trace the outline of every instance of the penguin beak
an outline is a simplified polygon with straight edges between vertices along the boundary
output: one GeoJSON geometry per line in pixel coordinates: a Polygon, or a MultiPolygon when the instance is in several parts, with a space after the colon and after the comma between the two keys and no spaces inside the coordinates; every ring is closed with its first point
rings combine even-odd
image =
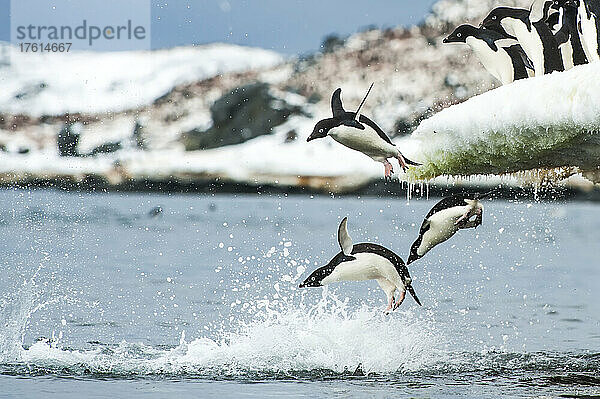
{"type": "Polygon", "coordinates": [[[443,43],[449,43],[449,38],[447,37],[443,39],[443,43]]]}

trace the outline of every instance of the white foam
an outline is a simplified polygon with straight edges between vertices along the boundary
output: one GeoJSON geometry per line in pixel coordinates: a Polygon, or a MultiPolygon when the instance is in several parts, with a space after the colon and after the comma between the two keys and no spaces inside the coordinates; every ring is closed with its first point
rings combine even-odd
{"type": "Polygon", "coordinates": [[[0,362],[11,362],[53,370],[69,369],[72,373],[86,372],[122,375],[178,374],[245,375],[252,373],[272,373],[319,370],[329,370],[335,372],[353,371],[360,363],[364,372],[390,373],[422,369],[440,360],[441,336],[432,329],[433,323],[408,311],[398,312],[390,316],[383,314],[382,309],[365,307],[352,311],[346,303],[324,290],[322,298],[314,305],[302,299],[273,307],[264,302],[251,322],[243,323],[229,331],[219,331],[215,340],[201,335],[187,343],[183,335],[179,345],[172,349],[166,350],[142,344],[123,342],[114,347],[104,347],[91,350],[69,350],[61,348],[58,342],[38,341],[25,350],[18,341],[18,351],[0,352],[0,362]]]}

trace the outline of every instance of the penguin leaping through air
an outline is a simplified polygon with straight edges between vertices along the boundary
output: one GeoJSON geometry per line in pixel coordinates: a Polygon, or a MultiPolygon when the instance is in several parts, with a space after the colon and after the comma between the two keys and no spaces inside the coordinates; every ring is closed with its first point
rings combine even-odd
{"type": "Polygon", "coordinates": [[[536,77],[556,71],[563,71],[564,67],[556,39],[546,22],[550,8],[553,3],[551,0],[534,0],[531,10],[507,7],[498,7],[492,10],[482,22],[481,27],[496,31],[517,40],[533,64],[536,77]]]}
{"type": "Polygon", "coordinates": [[[483,206],[480,200],[490,195],[493,191],[483,194],[458,194],[447,197],[438,202],[427,214],[424,219],[421,226],[418,238],[412,244],[409,257],[407,261],[407,265],[422,257],[435,246],[449,239],[460,229],[475,228],[482,224],[483,212],[483,206]]]}
{"type": "Polygon", "coordinates": [[[527,78],[533,75],[533,66],[521,47],[515,39],[509,38],[496,31],[487,29],[479,28],[468,24],[464,24],[459,26],[447,37],[442,41],[445,43],[464,43],[469,45],[477,57],[489,73],[499,80],[503,85],[511,83],[515,80],[527,78]]]}
{"type": "Polygon", "coordinates": [[[340,96],[341,88],[336,89],[332,95],[331,104],[333,117],[320,120],[315,126],[307,141],[330,136],[336,141],[349,148],[363,153],[376,161],[384,164],[386,180],[391,178],[394,169],[387,158],[396,158],[405,172],[410,165],[421,165],[406,158],[377,124],[364,115],[359,113],[373,85],[372,84],[356,112],[349,112],[344,110],[340,96]]]}
{"type": "Polygon", "coordinates": [[[342,250],[330,260],[328,264],[314,271],[299,287],[317,287],[340,281],[353,281],[376,280],[386,294],[388,305],[386,309],[386,313],[398,308],[403,301],[407,290],[419,305],[421,304],[412,286],[412,280],[404,261],[392,251],[380,245],[371,243],[361,243],[354,245],[347,231],[347,216],[340,223],[338,230],[338,242],[342,250]],[[394,294],[397,289],[400,293],[396,301],[394,294]]]}

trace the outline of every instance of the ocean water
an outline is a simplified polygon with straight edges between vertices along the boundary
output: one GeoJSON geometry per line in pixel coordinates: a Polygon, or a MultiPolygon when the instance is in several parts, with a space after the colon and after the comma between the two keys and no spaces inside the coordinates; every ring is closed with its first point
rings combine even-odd
{"type": "Polygon", "coordinates": [[[335,198],[302,196],[226,195],[94,194],[40,190],[2,190],[0,196],[0,397],[284,397],[533,397],[600,397],[600,203],[486,200],[483,226],[461,232],[410,266],[415,289],[424,305],[419,308],[409,296],[397,312],[385,316],[385,296],[375,282],[345,283],[322,288],[297,289],[303,278],[339,251],[335,237],[340,218],[349,215],[349,229],[355,243],[367,241],[382,244],[405,258],[426,212],[439,199],[413,198],[335,198]],[[160,205],[162,213],[151,211],[160,205]]]}

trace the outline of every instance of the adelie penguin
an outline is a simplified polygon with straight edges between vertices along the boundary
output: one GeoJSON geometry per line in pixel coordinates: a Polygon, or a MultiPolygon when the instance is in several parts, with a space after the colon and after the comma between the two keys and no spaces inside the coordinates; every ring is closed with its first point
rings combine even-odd
{"type": "Polygon", "coordinates": [[[424,219],[421,226],[418,237],[411,246],[410,254],[407,261],[407,265],[422,257],[433,248],[439,244],[449,239],[461,229],[474,228],[482,224],[483,214],[483,206],[480,200],[490,195],[492,191],[484,194],[458,194],[447,197],[438,202],[427,214],[424,219]]]}
{"type": "Polygon", "coordinates": [[[344,218],[338,227],[338,240],[341,250],[327,265],[317,269],[301,284],[299,288],[310,287],[317,287],[336,282],[347,281],[353,281],[376,280],[385,293],[388,304],[385,312],[389,312],[398,308],[405,298],[406,291],[408,291],[419,305],[421,304],[412,286],[412,280],[404,261],[392,251],[380,245],[371,243],[361,243],[354,245],[347,231],[347,218],[344,218]],[[395,296],[396,289],[400,292],[397,300],[395,296]]]}
{"type": "Polygon", "coordinates": [[[580,65],[588,63],[587,57],[584,50],[577,27],[578,9],[579,4],[577,0],[554,0],[553,8],[559,9],[560,20],[558,24],[560,26],[559,30],[554,34],[557,41],[565,69],[566,70],[570,69],[576,65],[580,65]]]}
{"type": "Polygon", "coordinates": [[[517,40],[533,64],[536,76],[538,76],[556,71],[563,71],[564,67],[555,37],[546,22],[550,8],[553,2],[549,0],[535,0],[530,10],[506,7],[500,7],[493,9],[482,22],[481,27],[499,32],[504,35],[517,40]]]}
{"type": "Polygon", "coordinates": [[[387,158],[396,158],[405,172],[410,165],[421,165],[406,158],[380,127],[365,115],[361,115],[360,111],[373,85],[372,85],[355,113],[344,110],[340,96],[341,88],[336,89],[332,95],[331,104],[333,117],[320,120],[314,127],[313,131],[307,139],[309,141],[329,136],[344,146],[363,153],[376,161],[384,164],[386,180],[391,178],[394,169],[387,158]]]}
{"type": "Polygon", "coordinates": [[[499,80],[503,85],[511,83],[515,80],[527,78],[533,75],[533,66],[523,50],[516,40],[508,38],[500,33],[492,30],[479,28],[468,24],[464,24],[456,28],[448,37],[443,40],[444,43],[464,43],[469,45],[477,57],[489,73],[499,80]]]}
{"type": "Polygon", "coordinates": [[[600,0],[579,0],[578,15],[578,25],[585,53],[589,62],[600,61],[600,0]]]}

